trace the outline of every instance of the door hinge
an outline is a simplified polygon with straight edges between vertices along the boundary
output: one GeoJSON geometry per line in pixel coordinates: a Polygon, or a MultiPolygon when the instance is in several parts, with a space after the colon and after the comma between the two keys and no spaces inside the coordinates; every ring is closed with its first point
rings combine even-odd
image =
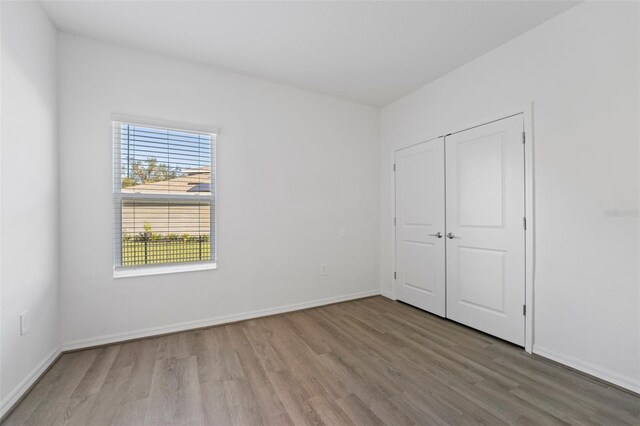
{"type": "Polygon", "coordinates": [[[397,275],[395,271],[393,274],[394,280],[395,280],[397,275]]]}
{"type": "Polygon", "coordinates": [[[522,143],[525,144],[526,138],[524,130],[522,133],[522,143]]]}
{"type": "Polygon", "coordinates": [[[523,309],[522,313],[523,311],[523,316],[526,316],[526,305],[523,305],[523,309]]]}
{"type": "Polygon", "coordinates": [[[396,169],[396,165],[394,162],[393,166],[393,170],[395,173],[396,169]]]}
{"type": "Polygon", "coordinates": [[[527,222],[526,217],[523,217],[523,224],[525,231],[527,228],[527,222]]]}
{"type": "Polygon", "coordinates": [[[393,225],[396,226],[397,221],[395,217],[393,219],[393,225]]]}

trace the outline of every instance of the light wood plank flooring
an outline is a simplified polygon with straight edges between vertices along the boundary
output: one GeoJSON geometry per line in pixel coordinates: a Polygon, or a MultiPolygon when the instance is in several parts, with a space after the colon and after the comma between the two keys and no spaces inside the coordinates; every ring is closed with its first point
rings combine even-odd
{"type": "Polygon", "coordinates": [[[526,355],[522,349],[383,297],[376,297],[227,325],[65,354],[6,420],[5,426],[26,424],[119,425],[208,424],[212,425],[309,424],[345,425],[479,424],[631,424],[640,425],[640,398],[538,357],[526,355]]]}

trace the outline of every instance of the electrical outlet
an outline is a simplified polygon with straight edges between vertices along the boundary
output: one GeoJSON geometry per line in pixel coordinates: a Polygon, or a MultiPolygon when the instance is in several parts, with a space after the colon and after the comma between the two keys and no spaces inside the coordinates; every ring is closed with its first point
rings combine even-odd
{"type": "Polygon", "coordinates": [[[326,264],[321,264],[321,275],[324,276],[328,275],[328,265],[326,264]]]}
{"type": "Polygon", "coordinates": [[[342,238],[347,238],[348,234],[348,232],[346,228],[340,228],[339,231],[339,237],[342,238]]]}
{"type": "Polygon", "coordinates": [[[21,314],[20,315],[20,335],[24,335],[28,333],[30,326],[30,316],[28,311],[26,311],[21,314]]]}

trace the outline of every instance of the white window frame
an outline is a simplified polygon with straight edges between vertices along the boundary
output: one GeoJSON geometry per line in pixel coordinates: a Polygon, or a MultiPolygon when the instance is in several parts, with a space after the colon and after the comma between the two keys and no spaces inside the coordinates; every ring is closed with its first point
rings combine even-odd
{"type": "Polygon", "coordinates": [[[113,243],[113,270],[114,278],[121,278],[176,273],[217,269],[218,248],[217,243],[217,201],[216,152],[219,129],[211,126],[152,119],[118,114],[112,114],[110,118],[113,149],[113,192],[114,214],[113,243]],[[209,195],[197,194],[163,194],[125,193],[121,192],[121,179],[120,175],[122,165],[120,149],[121,143],[119,134],[116,135],[115,128],[119,124],[124,124],[153,127],[168,130],[207,134],[211,135],[211,161],[212,167],[211,174],[211,190],[209,195]],[[122,254],[122,200],[155,201],[169,200],[179,202],[209,201],[210,205],[210,252],[214,256],[210,260],[195,262],[173,263],[137,266],[119,266],[122,254]]]}

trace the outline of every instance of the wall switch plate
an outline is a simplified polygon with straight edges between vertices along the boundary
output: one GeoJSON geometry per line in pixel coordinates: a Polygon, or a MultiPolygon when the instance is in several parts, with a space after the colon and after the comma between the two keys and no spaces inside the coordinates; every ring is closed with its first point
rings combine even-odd
{"type": "Polygon", "coordinates": [[[20,314],[20,335],[24,335],[28,333],[30,326],[30,316],[28,311],[26,311],[20,314]]]}
{"type": "Polygon", "coordinates": [[[347,238],[348,234],[348,232],[346,228],[340,228],[339,231],[339,237],[342,238],[347,238]]]}
{"type": "Polygon", "coordinates": [[[321,275],[324,276],[328,275],[328,265],[326,264],[321,264],[321,275]]]}

